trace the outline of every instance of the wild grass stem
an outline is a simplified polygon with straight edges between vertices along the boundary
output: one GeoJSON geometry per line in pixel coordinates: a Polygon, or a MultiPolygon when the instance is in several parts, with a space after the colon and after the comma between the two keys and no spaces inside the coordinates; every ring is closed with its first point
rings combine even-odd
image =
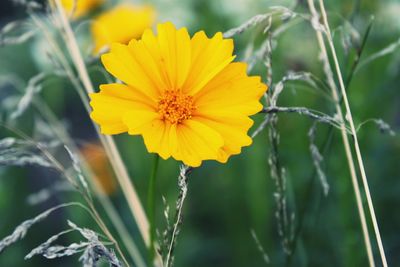
{"type": "MultiPolygon", "coordinates": [[[[326,35],[330,48],[334,62],[336,73],[339,83],[343,99],[345,106],[347,116],[346,117],[349,122],[354,141],[354,146],[361,175],[366,195],[368,205],[372,220],[374,230],[377,241],[380,254],[383,266],[387,267],[387,262],[380,233],[378,224],[375,213],[367,179],[364,165],[358,141],[357,134],[352,115],[345,87],[338,60],[329,25],[325,9],[323,0],[319,0],[320,7],[324,26],[326,35]]],[[[346,150],[346,154],[351,153],[349,144],[345,144],[346,150]]],[[[356,171],[351,169],[351,173],[356,171]]],[[[358,208],[360,211],[361,207],[358,208]]],[[[344,120],[343,113],[342,115],[344,120]]],[[[369,258],[371,257],[369,254],[369,258]]]]}
{"type": "MultiPolygon", "coordinates": [[[[121,239],[133,261],[137,264],[138,267],[145,267],[145,264],[136,246],[120,216],[111,202],[109,198],[103,191],[97,179],[88,179],[91,184],[95,194],[100,203],[121,239]]],[[[57,137],[60,140],[81,159],[83,159],[83,157],[69,135],[59,121],[47,104],[47,103],[38,99],[34,98],[32,102],[34,107],[38,110],[39,113],[48,124],[51,129],[57,137]]],[[[83,169],[92,178],[95,174],[91,170],[90,166],[83,160],[82,161],[83,169]]]]}
{"type": "MultiPolygon", "coordinates": [[[[341,122],[341,126],[340,130],[343,143],[348,164],[350,172],[352,184],[356,199],[357,207],[360,219],[364,240],[365,245],[366,247],[369,264],[370,267],[374,267],[375,264],[372,251],[372,247],[368,230],[368,227],[364,209],[362,202],[361,196],[360,187],[358,183],[357,175],[355,170],[355,166],[352,154],[345,124],[345,118],[344,118],[340,104],[340,101],[335,82],[333,76],[333,72],[330,67],[328,55],[321,31],[315,30],[316,34],[318,43],[321,53],[321,60],[323,64],[324,70],[329,86],[331,90],[332,96],[335,102],[335,108],[341,122]]],[[[308,0],[308,5],[311,13],[314,18],[320,18],[314,4],[313,0],[308,0]]]]}
{"type": "MultiPolygon", "coordinates": [[[[115,246],[116,250],[117,250],[126,266],[129,267],[129,264],[124,255],[119,245],[109,230],[99,214],[96,209],[90,195],[88,195],[87,191],[83,190],[76,181],[64,167],[47,149],[43,147],[38,143],[31,139],[31,138],[21,131],[12,127],[0,123],[0,127],[1,126],[9,130],[30,143],[35,147],[51,162],[53,167],[70,182],[73,187],[80,193],[88,206],[88,208],[82,204],[78,202],[72,202],[78,205],[85,209],[92,217],[103,232],[107,237],[115,246]]],[[[67,203],[63,205],[68,205],[67,203]]]]}
{"type": "MultiPolygon", "coordinates": [[[[149,226],[146,216],[138,196],[129,176],[122,159],[118,151],[116,144],[111,136],[105,136],[101,134],[97,126],[95,126],[97,132],[104,147],[121,187],[132,213],[136,221],[145,244],[149,245],[149,236],[148,232],[149,226]]],[[[76,68],[81,81],[84,86],[84,88],[88,94],[95,92],[82,57],[77,43],[67,17],[61,5],[60,0],[56,0],[56,6],[61,22],[64,31],[66,44],[69,50],[72,59],[76,68]]]]}
{"type": "Polygon", "coordinates": [[[169,245],[165,261],[165,267],[170,267],[173,263],[173,253],[176,243],[176,239],[179,233],[182,222],[182,211],[185,200],[187,195],[188,189],[188,183],[189,175],[193,168],[185,165],[180,166],[180,171],[178,179],[179,193],[178,199],[176,203],[176,207],[175,220],[169,245]]]}
{"type": "MultiPolygon", "coordinates": [[[[324,66],[324,70],[329,86],[331,90],[332,96],[335,102],[335,108],[341,122],[341,134],[346,156],[350,172],[352,184],[356,199],[357,207],[361,223],[365,246],[367,251],[368,259],[370,267],[374,267],[375,265],[370,238],[368,230],[367,222],[362,202],[360,188],[358,181],[353,158],[348,137],[346,130],[345,121],[340,104],[339,95],[338,97],[337,88],[333,76],[333,72],[330,67],[328,55],[321,31],[316,30],[317,41],[320,48],[321,54],[321,59],[324,66]]],[[[315,8],[313,0],[308,0],[309,9],[313,17],[318,18],[319,16],[315,8]]]]}

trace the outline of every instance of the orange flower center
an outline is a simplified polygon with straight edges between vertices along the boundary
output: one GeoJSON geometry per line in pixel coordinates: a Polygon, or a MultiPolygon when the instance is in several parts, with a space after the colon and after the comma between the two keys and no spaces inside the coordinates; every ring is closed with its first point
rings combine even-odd
{"type": "Polygon", "coordinates": [[[196,108],[193,102],[193,97],[188,95],[183,94],[180,90],[166,90],[163,96],[158,103],[158,111],[162,116],[163,120],[167,120],[171,123],[174,124],[180,123],[192,117],[192,113],[194,112],[196,108]]]}

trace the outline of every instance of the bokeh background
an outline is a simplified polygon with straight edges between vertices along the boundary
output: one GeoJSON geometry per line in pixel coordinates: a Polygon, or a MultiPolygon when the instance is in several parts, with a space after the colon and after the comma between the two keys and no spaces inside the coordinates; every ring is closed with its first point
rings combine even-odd
{"type": "MultiPolygon", "coordinates": [[[[256,137],[252,146],[245,148],[242,154],[232,157],[226,165],[208,161],[190,175],[188,196],[184,208],[184,219],[175,253],[175,266],[207,267],[216,266],[269,266],[264,261],[251,234],[251,229],[255,232],[270,260],[270,266],[368,266],[352,185],[339,132],[335,129],[324,157],[323,165],[330,188],[328,196],[324,196],[319,180],[315,176],[309,148],[310,143],[307,133],[313,122],[309,118],[293,114],[280,114],[278,124],[280,139],[279,149],[281,164],[285,167],[287,176],[288,208],[295,214],[293,227],[299,230],[297,246],[289,263],[283,251],[276,222],[275,183],[271,178],[268,157],[271,148],[267,129],[256,137]]],[[[357,71],[348,89],[353,115],[357,125],[370,118],[383,118],[398,134],[400,126],[400,48],[400,4],[399,0],[365,1],[329,0],[325,3],[334,33],[343,73],[348,74],[354,60],[355,50],[345,53],[342,40],[351,34],[342,25],[349,22],[359,34],[363,36],[373,15],[374,20],[360,61],[392,44],[398,42],[393,52],[370,63],[357,71]]],[[[400,138],[383,133],[371,122],[363,126],[358,132],[378,221],[390,266],[400,266],[400,171],[400,138]]],[[[309,14],[306,1],[234,0],[148,0],[147,4],[153,5],[158,11],[158,21],[172,21],[179,26],[187,26],[191,34],[203,28],[209,35],[238,26],[254,15],[268,12],[271,6],[279,5],[289,7],[302,14],[309,14]]],[[[59,193],[44,203],[32,206],[27,203],[28,196],[53,183],[59,176],[56,172],[38,167],[12,167],[0,166],[0,238],[6,237],[21,222],[52,206],[79,198],[74,192],[59,193]]],[[[299,20],[280,36],[275,45],[272,57],[273,78],[276,83],[290,70],[310,72],[323,79],[315,33],[309,22],[299,20]]],[[[66,227],[66,220],[70,219],[81,226],[92,227],[94,222],[77,208],[70,208],[55,213],[43,222],[33,227],[26,237],[0,255],[0,266],[78,266],[77,257],[49,260],[38,257],[25,261],[24,257],[31,249],[66,227]]],[[[53,77],[45,83],[40,95],[55,113],[79,146],[96,140],[95,132],[78,96],[70,83],[62,78],[53,77]]],[[[42,52],[47,43],[37,37],[23,44],[0,47],[0,77],[14,76],[25,82],[49,66],[42,52]]],[[[141,137],[134,137],[124,134],[116,137],[119,147],[140,197],[145,202],[152,157],[146,150],[141,137]]],[[[161,232],[165,227],[163,195],[173,211],[178,192],[177,183],[179,163],[169,160],[160,162],[157,189],[157,225],[161,232]]],[[[282,106],[305,106],[334,115],[334,106],[301,82],[287,85],[278,103],[282,106]]],[[[120,189],[111,189],[110,196],[145,256],[145,250],[120,189]]],[[[24,9],[9,0],[0,2],[0,25],[26,17],[24,9]]],[[[264,38],[258,27],[234,38],[239,59],[244,58],[245,49],[258,33],[255,46],[264,38]]],[[[32,136],[38,132],[35,112],[32,108],[15,121],[15,126],[32,136]]],[[[0,114],[3,119],[8,115],[7,105],[9,96],[21,94],[3,78],[0,84],[0,114]]],[[[106,82],[99,71],[100,62],[94,62],[88,68],[96,85],[106,82]]],[[[88,46],[87,23],[83,23],[77,30],[83,48],[88,46]]],[[[325,142],[329,127],[319,124],[316,142],[319,146],[325,142]]],[[[260,63],[253,72],[265,78],[266,68],[260,63]]],[[[379,267],[379,255],[370,226],[376,259],[379,267]]],[[[72,235],[61,240],[66,243],[76,240],[77,236],[72,235]]],[[[0,129],[1,138],[11,135],[6,130],[0,129]]],[[[255,115],[256,127],[264,115],[255,115]]],[[[117,1],[109,1],[105,6],[112,6],[117,1]]],[[[272,28],[279,26],[280,21],[273,23],[272,28]]]]}

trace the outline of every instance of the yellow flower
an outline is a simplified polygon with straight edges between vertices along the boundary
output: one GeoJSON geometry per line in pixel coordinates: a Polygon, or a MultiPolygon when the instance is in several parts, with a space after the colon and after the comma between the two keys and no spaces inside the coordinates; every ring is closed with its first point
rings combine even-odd
{"type": "Polygon", "coordinates": [[[128,43],[133,38],[137,38],[141,36],[144,30],[151,27],[155,19],[155,10],[150,6],[137,6],[126,4],[122,4],[102,14],[94,20],[91,29],[95,44],[94,53],[98,53],[103,48],[114,42],[123,43],[128,43]]]}
{"type": "Polygon", "coordinates": [[[94,143],[87,143],[81,148],[81,152],[87,162],[91,168],[94,174],[94,179],[96,179],[96,186],[99,186],[100,191],[105,194],[110,195],[114,193],[118,189],[110,167],[107,158],[106,154],[104,150],[100,144],[94,143]]]}
{"type": "Polygon", "coordinates": [[[72,18],[76,19],[77,18],[84,16],[104,2],[104,0],[60,0],[61,4],[68,15],[72,15],[72,18]]]}
{"type": "Polygon", "coordinates": [[[127,132],[132,135],[142,135],[148,151],[157,153],[164,159],[172,157],[194,167],[199,166],[203,160],[216,160],[225,163],[229,156],[241,153],[241,147],[251,145],[252,139],[246,134],[253,122],[248,116],[259,112],[262,108],[259,99],[268,88],[260,81],[260,77],[247,77],[245,63],[233,63],[233,39],[224,39],[220,32],[209,39],[202,30],[190,38],[186,28],[176,30],[172,23],[158,24],[158,35],[154,35],[151,30],[146,30],[140,40],[133,40],[127,45],[113,44],[109,53],[103,55],[101,59],[107,71],[127,84],[105,84],[100,86],[100,92],[91,94],[92,119],[100,125],[102,134],[116,134],[127,132]]]}

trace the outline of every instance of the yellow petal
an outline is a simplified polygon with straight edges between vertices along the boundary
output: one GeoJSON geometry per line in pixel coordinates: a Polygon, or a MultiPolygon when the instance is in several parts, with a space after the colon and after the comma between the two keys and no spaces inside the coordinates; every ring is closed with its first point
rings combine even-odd
{"type": "Polygon", "coordinates": [[[101,57],[103,64],[107,70],[117,78],[123,81],[132,87],[151,98],[152,100],[157,101],[159,94],[157,87],[152,78],[142,67],[136,60],[132,53],[127,45],[120,44],[114,43],[111,47],[111,51],[105,54],[101,57]]]}
{"type": "Polygon", "coordinates": [[[150,108],[156,109],[157,107],[157,103],[153,101],[147,96],[134,88],[127,85],[116,83],[112,83],[114,84],[104,84],[100,85],[100,91],[103,95],[107,95],[123,99],[130,100],[143,104],[150,108]]]}
{"type": "Polygon", "coordinates": [[[223,151],[224,151],[226,157],[224,161],[231,155],[238,154],[240,153],[243,146],[248,146],[252,144],[252,140],[247,134],[249,128],[253,125],[253,121],[248,117],[238,113],[224,113],[220,112],[218,113],[207,113],[197,114],[193,119],[202,123],[213,129],[219,133],[222,137],[224,141],[223,151]]]}
{"type": "Polygon", "coordinates": [[[201,90],[194,97],[196,106],[199,111],[204,110],[219,112],[219,111],[223,110],[227,112],[237,112],[244,115],[251,115],[258,112],[262,109],[262,105],[258,102],[262,95],[266,92],[267,88],[265,84],[261,83],[260,77],[249,77],[246,73],[246,63],[230,63],[201,90]]]}
{"type": "MultiPolygon", "coordinates": [[[[169,84],[169,80],[167,72],[163,64],[162,65],[163,58],[161,54],[159,43],[158,44],[157,38],[154,34],[152,30],[148,29],[146,30],[145,30],[143,35],[139,43],[143,45],[144,51],[145,53],[148,52],[148,54],[153,60],[159,71],[155,73],[158,77],[158,75],[162,78],[164,88],[162,88],[163,90],[168,89],[169,84]]],[[[143,51],[138,51],[141,52],[143,51]]]]}
{"type": "Polygon", "coordinates": [[[219,133],[202,123],[195,120],[188,120],[183,123],[178,125],[176,130],[177,134],[177,138],[179,142],[177,150],[173,152],[172,156],[178,160],[182,160],[186,164],[193,167],[198,167],[201,163],[202,160],[206,160],[215,159],[218,157],[218,152],[223,145],[224,141],[219,133]]]}
{"type": "Polygon", "coordinates": [[[160,119],[160,115],[156,112],[152,110],[148,109],[133,109],[126,112],[123,116],[123,123],[127,126],[129,134],[134,135],[143,134],[149,125],[150,124],[154,123],[155,120],[159,120],[160,119]]]}
{"type": "Polygon", "coordinates": [[[145,126],[146,127],[143,132],[143,138],[146,146],[149,152],[158,153],[163,159],[167,159],[171,156],[169,142],[169,135],[171,124],[166,123],[160,120],[154,120],[153,122],[145,126]]]}
{"type": "Polygon", "coordinates": [[[125,85],[119,84],[109,84],[100,86],[100,92],[89,95],[91,99],[90,105],[92,106],[93,110],[90,116],[96,122],[100,125],[101,132],[105,134],[118,134],[127,131],[127,128],[122,120],[122,116],[131,109],[151,109],[152,102],[149,99],[133,89],[125,85]]]}
{"type": "Polygon", "coordinates": [[[202,88],[216,75],[235,58],[232,56],[233,48],[233,43],[232,39],[223,39],[222,34],[220,32],[216,34],[210,39],[202,31],[195,34],[191,40],[192,50],[192,59],[191,68],[187,79],[184,85],[184,91],[188,94],[193,95],[202,88]]]}
{"type": "Polygon", "coordinates": [[[185,81],[189,71],[191,60],[191,47],[190,38],[186,28],[182,28],[177,31],[172,23],[168,22],[167,23],[159,24],[157,28],[158,32],[157,38],[161,54],[161,63],[164,67],[168,75],[169,89],[180,89],[185,81]]]}
{"type": "Polygon", "coordinates": [[[145,71],[153,80],[157,87],[159,92],[161,93],[165,90],[171,90],[180,88],[186,79],[190,67],[191,53],[190,38],[186,28],[176,30],[172,23],[158,24],[158,35],[156,38],[150,30],[146,30],[143,35],[140,41],[132,40],[129,44],[130,49],[131,47],[132,54],[145,71]]]}
{"type": "Polygon", "coordinates": [[[176,155],[178,150],[180,140],[178,140],[177,131],[177,124],[171,124],[169,132],[169,137],[168,141],[169,145],[169,151],[171,155],[176,155]]]}
{"type": "Polygon", "coordinates": [[[169,145],[169,125],[160,120],[159,114],[154,112],[148,111],[141,111],[135,110],[125,114],[123,121],[127,125],[128,129],[128,133],[132,135],[142,135],[146,146],[147,150],[152,153],[157,153],[164,159],[170,158],[169,145]]]}
{"type": "MultiPolygon", "coordinates": [[[[160,53],[158,47],[157,41],[151,42],[150,41],[150,45],[144,42],[144,38],[138,41],[134,39],[129,42],[129,47],[131,51],[132,55],[149,78],[150,76],[160,95],[168,86],[169,86],[166,72],[163,66],[160,65],[161,60],[160,53]],[[152,50],[156,50],[155,52],[152,50]]],[[[149,29],[144,36],[146,36],[146,40],[149,39],[149,33],[154,39],[155,37],[149,29]]]]}
{"type": "MultiPolygon", "coordinates": [[[[71,15],[73,19],[76,19],[83,16],[87,14],[91,11],[96,8],[104,2],[104,0],[60,0],[61,4],[69,17],[71,15]]],[[[55,0],[50,1],[50,5],[55,5],[55,0]]]]}
{"type": "Polygon", "coordinates": [[[110,45],[115,42],[127,44],[132,38],[139,38],[145,29],[150,28],[155,19],[155,10],[150,6],[137,6],[129,4],[121,4],[112,9],[105,12],[96,18],[91,25],[91,30],[95,43],[94,53],[98,53],[103,48],[110,45]]]}

